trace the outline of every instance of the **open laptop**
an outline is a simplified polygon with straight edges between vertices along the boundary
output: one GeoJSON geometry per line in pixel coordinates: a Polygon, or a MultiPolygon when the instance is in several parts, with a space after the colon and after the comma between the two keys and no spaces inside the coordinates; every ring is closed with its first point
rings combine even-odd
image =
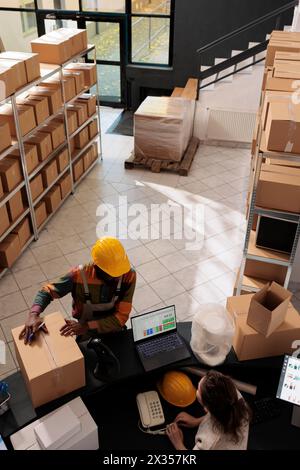
{"type": "Polygon", "coordinates": [[[134,340],[137,351],[145,371],[150,371],[176,362],[191,357],[189,350],[177,331],[176,314],[174,305],[132,317],[131,322],[134,340]]]}

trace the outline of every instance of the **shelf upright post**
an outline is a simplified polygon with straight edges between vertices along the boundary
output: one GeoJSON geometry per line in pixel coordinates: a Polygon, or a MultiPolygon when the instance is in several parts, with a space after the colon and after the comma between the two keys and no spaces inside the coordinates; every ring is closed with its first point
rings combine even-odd
{"type": "Polygon", "coordinates": [[[64,79],[63,72],[63,67],[62,65],[59,72],[61,84],[62,97],[63,101],[63,107],[64,121],[66,140],[67,138],[67,144],[69,156],[69,166],[71,178],[71,187],[72,185],[71,193],[74,194],[74,179],[73,175],[72,158],[71,145],[70,140],[70,136],[68,124],[68,119],[67,106],[65,90],[64,82],[63,77],[64,79]]]}
{"type": "Polygon", "coordinates": [[[38,238],[38,232],[35,214],[31,192],[28,173],[27,169],[24,143],[18,113],[16,100],[16,96],[12,94],[11,100],[13,111],[16,129],[17,138],[18,142],[21,159],[22,169],[24,177],[25,184],[27,197],[29,205],[30,212],[33,229],[34,237],[36,241],[38,238]]]}
{"type": "Polygon", "coordinates": [[[97,59],[97,55],[96,46],[94,49],[94,61],[96,69],[96,101],[98,116],[99,136],[99,140],[100,154],[101,162],[103,159],[102,145],[101,126],[101,120],[100,101],[100,94],[99,81],[98,74],[97,59]]]}

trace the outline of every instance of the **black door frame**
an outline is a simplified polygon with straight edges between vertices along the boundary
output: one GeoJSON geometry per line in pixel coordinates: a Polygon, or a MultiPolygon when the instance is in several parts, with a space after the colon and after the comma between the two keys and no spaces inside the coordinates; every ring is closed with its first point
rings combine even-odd
{"type": "Polygon", "coordinates": [[[49,10],[39,10],[36,12],[37,16],[37,21],[38,35],[40,36],[45,34],[45,25],[44,20],[71,20],[77,22],[78,28],[85,29],[87,20],[89,22],[110,22],[119,24],[120,57],[120,61],[101,60],[97,59],[97,65],[114,65],[120,67],[120,80],[121,100],[120,102],[103,100],[100,95],[100,103],[106,106],[126,108],[128,103],[128,88],[126,80],[127,50],[127,26],[126,15],[110,14],[103,14],[98,12],[90,13],[71,11],[65,12],[49,10]]]}

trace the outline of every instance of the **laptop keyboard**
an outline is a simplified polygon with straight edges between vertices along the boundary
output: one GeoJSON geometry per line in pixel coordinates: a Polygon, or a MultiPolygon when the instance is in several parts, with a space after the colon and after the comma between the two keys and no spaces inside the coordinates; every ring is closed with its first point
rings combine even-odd
{"type": "Polygon", "coordinates": [[[150,341],[137,345],[137,349],[142,353],[145,358],[148,358],[162,352],[168,352],[173,350],[184,344],[183,342],[176,332],[165,336],[154,338],[150,341]]]}

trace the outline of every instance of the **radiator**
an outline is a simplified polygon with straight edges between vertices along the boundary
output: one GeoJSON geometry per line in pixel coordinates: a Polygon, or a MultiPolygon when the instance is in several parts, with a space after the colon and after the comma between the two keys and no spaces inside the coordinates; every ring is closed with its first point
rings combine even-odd
{"type": "Polygon", "coordinates": [[[207,125],[206,136],[206,140],[214,140],[238,142],[251,143],[255,125],[256,115],[255,113],[239,111],[219,109],[210,109],[207,125]]]}

